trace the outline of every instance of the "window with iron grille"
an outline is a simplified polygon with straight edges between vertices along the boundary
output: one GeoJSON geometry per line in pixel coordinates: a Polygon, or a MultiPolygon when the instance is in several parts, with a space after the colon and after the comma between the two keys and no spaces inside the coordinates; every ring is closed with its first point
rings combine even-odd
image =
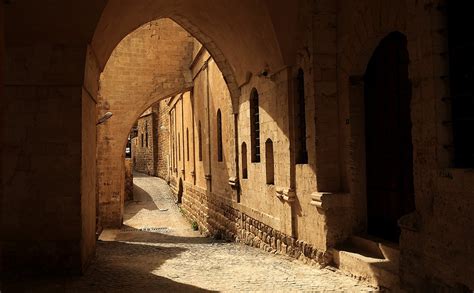
{"type": "Polygon", "coordinates": [[[198,124],[198,153],[199,161],[202,161],[203,156],[201,155],[203,154],[202,149],[202,134],[201,121],[199,121],[198,124]]]}
{"type": "Polygon", "coordinates": [[[242,178],[244,179],[248,179],[248,175],[247,158],[247,146],[245,142],[243,142],[241,147],[241,151],[242,169],[242,178]]]}
{"type": "Polygon", "coordinates": [[[299,68],[297,78],[297,94],[295,100],[295,111],[294,115],[295,123],[295,144],[296,164],[308,164],[308,155],[306,143],[306,130],[305,95],[305,88],[304,71],[299,68]]]}
{"type": "Polygon", "coordinates": [[[221,111],[222,110],[218,109],[217,114],[217,149],[218,161],[221,162],[223,161],[223,150],[222,131],[222,118],[221,111]]]}
{"type": "Polygon", "coordinates": [[[257,90],[253,89],[251,93],[250,102],[250,117],[251,139],[251,162],[260,162],[260,128],[259,105],[259,96],[257,90]]]}

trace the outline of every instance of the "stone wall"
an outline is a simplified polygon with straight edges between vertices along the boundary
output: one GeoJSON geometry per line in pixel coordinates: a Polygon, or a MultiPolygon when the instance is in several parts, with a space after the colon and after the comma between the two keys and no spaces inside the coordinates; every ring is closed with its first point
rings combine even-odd
{"type": "Polygon", "coordinates": [[[155,153],[157,152],[156,147],[156,141],[157,137],[155,136],[156,124],[156,113],[151,109],[138,119],[136,126],[137,136],[132,139],[132,155],[133,167],[135,171],[153,176],[155,176],[156,168],[155,153]]]}
{"type": "Polygon", "coordinates": [[[169,179],[169,168],[170,164],[169,149],[169,133],[170,129],[169,122],[169,110],[168,106],[169,98],[161,101],[153,106],[153,110],[156,114],[155,119],[157,141],[156,164],[156,176],[168,181],[169,179]]]}
{"type": "Polygon", "coordinates": [[[224,161],[217,162],[215,112],[219,109],[229,109],[222,102],[219,84],[224,84],[218,75],[213,75],[212,59],[196,45],[194,49],[194,87],[192,92],[179,96],[170,104],[172,120],[177,130],[172,138],[171,151],[176,155],[171,181],[172,189],[178,193],[180,181],[184,182],[182,205],[188,216],[197,222],[204,232],[243,242],[247,244],[305,259],[311,259],[324,265],[331,261],[331,251],[353,236],[367,236],[367,202],[364,133],[364,89],[361,83],[371,56],[383,38],[396,31],[406,35],[410,61],[409,74],[412,84],[411,110],[416,210],[400,219],[401,235],[399,244],[394,244],[400,252],[400,263],[397,267],[403,286],[412,290],[472,288],[473,266],[466,262],[472,255],[472,239],[465,240],[474,223],[468,212],[472,206],[471,193],[473,179],[467,169],[452,169],[452,155],[445,146],[452,143],[450,129],[442,124],[450,118],[450,110],[443,98],[449,95],[449,88],[439,77],[447,75],[448,61],[444,56],[447,49],[446,39],[440,33],[447,27],[443,1],[421,2],[386,1],[381,5],[366,1],[353,1],[341,6],[334,1],[303,1],[301,9],[312,14],[301,13],[299,20],[299,33],[294,42],[298,49],[294,65],[269,74],[250,75],[242,86],[237,110],[233,113],[235,120],[229,119],[231,111],[224,115],[230,122],[224,133],[224,161]],[[273,140],[275,184],[266,184],[265,156],[260,163],[250,162],[250,94],[255,89],[259,92],[261,155],[265,154],[264,143],[267,139],[273,140]],[[307,164],[295,164],[295,121],[296,75],[299,68],[305,73],[306,139],[309,160],[307,164]],[[194,129],[194,156],[189,163],[185,158],[187,143],[183,135],[185,128],[194,129]],[[242,143],[247,145],[247,179],[242,178],[242,143]],[[202,128],[202,162],[199,158],[198,125],[202,128]]]}
{"type": "Polygon", "coordinates": [[[221,6],[207,0],[198,5],[185,1],[175,7],[172,1],[136,1],[109,3],[106,9],[101,1],[84,0],[75,3],[48,5],[47,9],[20,1],[1,4],[5,11],[5,57],[1,111],[1,233],[2,265],[12,271],[27,268],[33,271],[79,272],[94,253],[95,190],[99,198],[99,213],[104,226],[121,226],[125,183],[124,146],[131,127],[145,109],[161,99],[170,97],[169,110],[171,185],[177,191],[183,186],[182,202],[185,210],[212,234],[219,234],[267,249],[294,252],[306,242],[313,248],[305,254],[325,264],[328,251],[352,236],[367,233],[367,202],[364,139],[364,100],[363,77],[370,59],[381,40],[394,31],[406,36],[410,62],[409,69],[412,95],[411,108],[416,211],[401,218],[400,259],[399,271],[403,285],[412,290],[474,288],[472,218],[474,181],[472,169],[454,167],[453,161],[451,117],[446,34],[446,0],[408,1],[331,1],[301,1],[297,5],[289,1],[226,1],[221,6]],[[259,163],[247,162],[249,178],[241,178],[241,146],[245,142],[250,152],[250,94],[254,88],[259,92],[262,147],[267,139],[274,141],[275,184],[266,184],[266,158],[259,163]],[[295,75],[300,68],[305,72],[305,93],[308,157],[308,164],[295,164],[295,75]],[[216,112],[222,111],[224,160],[216,161],[216,112]],[[188,28],[189,33],[170,20],[159,20],[140,27],[147,20],[170,15],[188,28]],[[189,32],[199,38],[213,54],[214,60],[196,44],[189,32]],[[96,120],[109,110],[115,114],[105,123],[96,126],[96,120]],[[98,94],[98,77],[103,68],[98,94]],[[57,29],[57,23],[65,24],[64,29],[57,29]]]}
{"type": "Polygon", "coordinates": [[[303,241],[281,232],[255,218],[262,219],[261,214],[251,209],[242,209],[242,207],[228,199],[206,191],[195,186],[187,185],[185,191],[182,207],[187,217],[197,222],[201,232],[205,234],[212,235],[217,238],[232,240],[238,242],[264,250],[268,252],[281,254],[296,258],[310,264],[315,264],[324,266],[330,264],[332,260],[331,254],[320,250],[310,243],[303,241]]]}

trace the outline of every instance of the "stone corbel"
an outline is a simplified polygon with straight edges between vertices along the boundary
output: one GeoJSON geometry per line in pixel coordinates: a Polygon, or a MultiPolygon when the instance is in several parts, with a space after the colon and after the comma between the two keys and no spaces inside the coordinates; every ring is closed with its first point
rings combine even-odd
{"type": "Polygon", "coordinates": [[[310,204],[314,206],[319,210],[326,211],[332,208],[350,207],[350,193],[342,193],[320,192],[313,192],[311,195],[311,200],[310,204]]]}
{"type": "Polygon", "coordinates": [[[185,174],[185,170],[183,169],[181,169],[181,173],[184,175],[185,174]]]}
{"type": "Polygon", "coordinates": [[[205,177],[206,180],[209,181],[212,179],[212,175],[210,174],[206,174],[205,177]]]}
{"type": "Polygon", "coordinates": [[[418,232],[420,231],[421,221],[420,215],[416,212],[412,212],[412,213],[402,216],[398,221],[398,225],[402,230],[406,230],[414,232],[418,232]]]}
{"type": "Polygon", "coordinates": [[[276,193],[276,197],[280,199],[289,203],[295,202],[296,196],[295,191],[290,188],[276,187],[275,189],[276,193]]]}
{"type": "Polygon", "coordinates": [[[237,177],[230,177],[228,180],[229,185],[233,188],[234,188],[234,189],[238,187],[239,183],[237,177]]]}
{"type": "Polygon", "coordinates": [[[190,173],[193,178],[195,177],[195,171],[193,171],[195,170],[191,171],[191,173],[190,173]]]}

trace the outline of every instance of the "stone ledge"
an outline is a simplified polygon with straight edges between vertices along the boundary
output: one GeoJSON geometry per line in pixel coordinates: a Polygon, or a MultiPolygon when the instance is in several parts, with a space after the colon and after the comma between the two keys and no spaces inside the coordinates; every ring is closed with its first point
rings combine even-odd
{"type": "Polygon", "coordinates": [[[290,188],[279,187],[275,187],[276,195],[277,199],[278,197],[279,199],[287,202],[290,203],[294,202],[296,198],[296,195],[294,190],[290,188]]]}
{"type": "Polygon", "coordinates": [[[350,193],[342,193],[320,192],[313,192],[311,195],[311,200],[310,204],[321,210],[326,211],[333,208],[349,207],[351,206],[350,197],[350,193]]]}
{"type": "Polygon", "coordinates": [[[237,177],[230,177],[228,180],[229,185],[233,188],[237,188],[239,186],[239,182],[237,177]]]}

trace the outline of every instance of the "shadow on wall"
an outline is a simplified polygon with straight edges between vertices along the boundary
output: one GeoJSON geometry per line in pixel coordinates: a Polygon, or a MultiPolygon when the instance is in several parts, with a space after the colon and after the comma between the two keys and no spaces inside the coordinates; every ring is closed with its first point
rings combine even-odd
{"type": "Polygon", "coordinates": [[[30,279],[26,280],[14,279],[7,280],[0,284],[0,290],[7,292],[67,292],[71,291],[76,292],[112,292],[118,290],[126,292],[153,292],[157,291],[168,292],[214,292],[200,288],[191,285],[179,283],[164,277],[154,275],[150,273],[157,269],[168,260],[173,258],[186,251],[186,249],[175,247],[161,247],[145,245],[116,242],[105,242],[99,241],[97,245],[97,258],[91,266],[82,277],[72,278],[30,279]]]}

